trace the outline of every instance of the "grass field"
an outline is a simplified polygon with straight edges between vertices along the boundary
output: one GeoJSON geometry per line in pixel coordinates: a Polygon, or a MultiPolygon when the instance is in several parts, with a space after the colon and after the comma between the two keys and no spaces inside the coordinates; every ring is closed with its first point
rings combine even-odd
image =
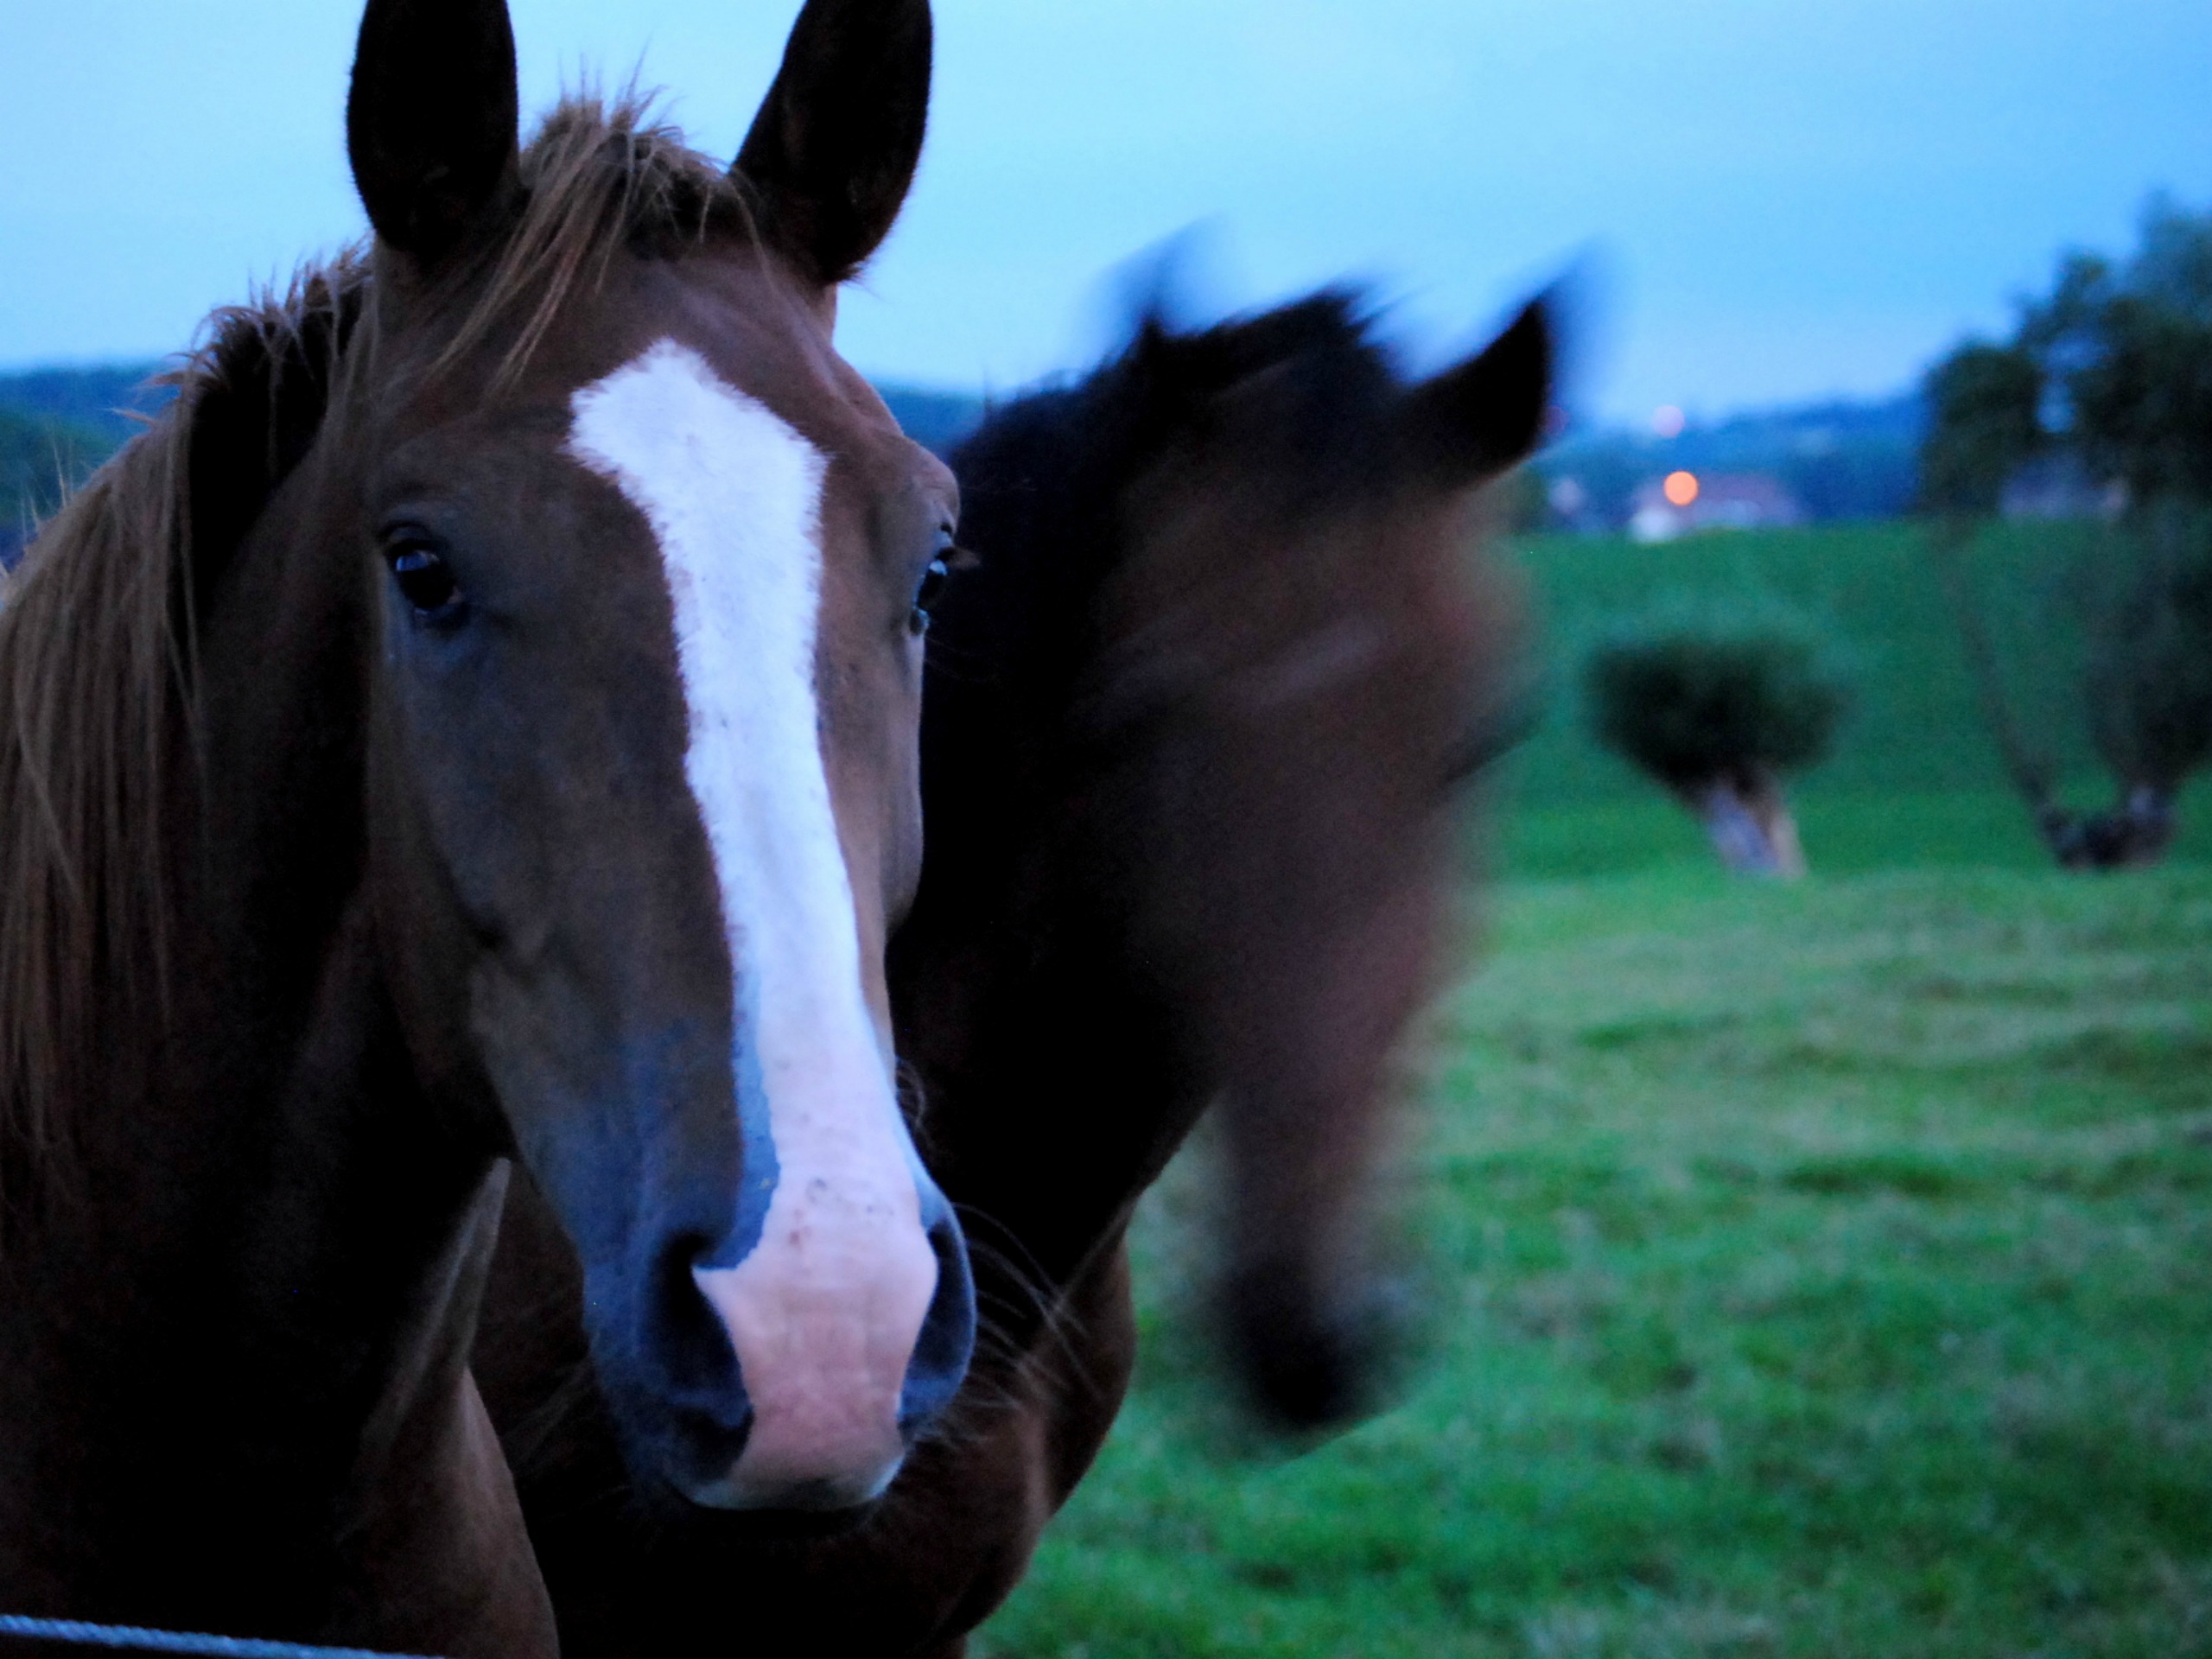
{"type": "MultiPolygon", "coordinates": [[[[1666,559],[1669,581],[1776,592],[1825,607],[1862,652],[1867,701],[1834,766],[1797,796],[1815,878],[1793,887],[1726,881],[1688,822],[1554,719],[1507,777],[1487,964],[1440,1011],[1426,1091],[1428,1131],[1408,1173],[1421,1351],[1394,1410],[1303,1455],[1257,1440],[1236,1418],[1203,1335],[1192,1257],[1204,1207],[1203,1149],[1149,1198],[1139,1236],[1145,1344],[1135,1393],[1098,1467],[1047,1539],[1031,1578],[976,1645],[997,1659],[1204,1659],[1207,1656],[2212,1656],[2212,878],[2211,799],[2192,796],[2185,843],[2163,872],[2092,879],[2050,872],[1982,744],[1955,652],[1905,531],[1726,538],[1658,550],[1554,543],[1530,556],[1560,639],[1654,591],[1624,558],[1666,559]]],[[[2020,622],[2061,578],[2068,550],[2033,538],[1983,550],[2020,622]]],[[[2057,651],[2015,659],[2057,731],[2070,671],[2057,651]]]]}
{"type": "Polygon", "coordinates": [[[1415,1199],[1432,1309],[1427,1355],[1397,1409],[1294,1459],[1240,1439],[1177,1284],[1192,1184],[1173,1177],[1146,1218],[1147,1344],[1137,1391],[1107,1452],[981,1649],[995,1656],[1430,1655],[2179,1655],[2212,1651],[2212,871],[2097,880],[2004,872],[1879,873],[1780,889],[1679,873],[1514,887],[1503,896],[1490,969],[1448,1004],[1415,1199]]]}

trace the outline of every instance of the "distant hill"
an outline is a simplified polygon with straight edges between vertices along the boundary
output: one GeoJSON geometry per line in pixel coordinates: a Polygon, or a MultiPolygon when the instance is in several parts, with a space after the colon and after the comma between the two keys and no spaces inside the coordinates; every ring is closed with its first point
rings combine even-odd
{"type": "Polygon", "coordinates": [[[118,440],[103,429],[0,406],[0,567],[12,567],[35,524],[55,509],[74,486],[116,447],[118,440]]]}
{"type": "Polygon", "coordinates": [[[877,390],[908,436],[941,456],[948,456],[953,448],[981,423],[988,409],[982,396],[879,384],[877,390]]]}
{"type": "Polygon", "coordinates": [[[105,436],[111,448],[118,446],[143,424],[131,415],[144,416],[155,413],[174,395],[166,388],[150,388],[145,383],[162,365],[151,362],[36,370],[0,377],[0,410],[54,421],[105,436]]]}
{"type": "MultiPolygon", "coordinates": [[[[1548,485],[1573,479],[1581,504],[1560,527],[1611,531],[1626,522],[1637,488],[1679,468],[1706,474],[1769,474],[1784,486],[1815,522],[1891,519],[1907,511],[1916,485],[1916,450],[1926,417],[1916,393],[1886,400],[1855,402],[1840,400],[1745,414],[1688,428],[1671,440],[1618,428],[1571,434],[1546,452],[1535,468],[1548,485]]],[[[155,413],[170,394],[145,385],[156,364],[125,364],[39,370],[0,378],[0,550],[18,540],[28,515],[51,511],[57,468],[73,483],[138,428],[132,416],[155,413]]],[[[945,456],[981,423],[988,405],[981,395],[892,384],[878,387],[895,417],[916,441],[945,456]]]]}
{"type": "Polygon", "coordinates": [[[174,394],[145,384],[160,365],[144,363],[36,370],[0,377],[0,565],[12,566],[35,524],[57,508],[64,495],[143,425],[143,417],[156,411],[174,394]]]}
{"type": "Polygon", "coordinates": [[[1917,392],[1884,400],[1858,402],[1838,400],[1739,415],[1716,423],[1688,426],[1673,439],[1618,429],[1570,435],[1546,453],[1536,468],[1552,485],[1573,478],[1585,501],[1573,528],[1611,529],[1626,522],[1637,486],[1676,470],[1716,474],[1765,474],[1783,483],[1815,522],[1888,519],[1908,511],[1917,485],[1916,453],[1927,417],[1917,392]]]}

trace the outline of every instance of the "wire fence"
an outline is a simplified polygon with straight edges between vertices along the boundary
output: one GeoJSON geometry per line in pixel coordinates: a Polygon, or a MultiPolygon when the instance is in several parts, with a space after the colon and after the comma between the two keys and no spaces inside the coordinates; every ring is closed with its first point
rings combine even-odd
{"type": "Polygon", "coordinates": [[[0,1614],[0,1651],[24,1651],[18,1644],[48,1644],[104,1649],[111,1652],[207,1656],[212,1659],[423,1659],[419,1656],[254,1638],[242,1638],[0,1614]]]}

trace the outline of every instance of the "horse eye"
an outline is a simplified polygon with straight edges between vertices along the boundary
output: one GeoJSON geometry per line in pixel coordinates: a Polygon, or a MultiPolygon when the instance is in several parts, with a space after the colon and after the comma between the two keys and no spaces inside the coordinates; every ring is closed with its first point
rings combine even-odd
{"type": "Polygon", "coordinates": [[[940,556],[932,560],[927,567],[915,593],[908,620],[910,634],[919,636],[929,628],[932,610],[942,596],[950,572],[946,557],[940,556]]]}
{"type": "Polygon", "coordinates": [[[448,626],[460,620],[467,601],[445,559],[432,547],[420,539],[403,539],[388,545],[385,553],[387,563],[402,596],[422,621],[448,626]]]}

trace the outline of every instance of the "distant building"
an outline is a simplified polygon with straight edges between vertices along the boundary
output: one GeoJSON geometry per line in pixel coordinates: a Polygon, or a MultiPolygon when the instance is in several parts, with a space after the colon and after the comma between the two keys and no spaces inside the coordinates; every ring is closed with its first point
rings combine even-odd
{"type": "Polygon", "coordinates": [[[1807,523],[1808,516],[1796,496],[1774,475],[1760,473],[1719,474],[1706,477],[1678,473],[1640,485],[1633,494],[1628,527],[1631,538],[1643,543],[1662,543],[1696,531],[1725,529],[1763,529],[1795,527],[1807,523]]]}
{"type": "MultiPolygon", "coordinates": [[[[1660,498],[1640,501],[1630,516],[1627,527],[1630,538],[1640,543],[1656,543],[1673,540],[1688,531],[1688,513],[1660,498]]],[[[1645,493],[1640,490],[1639,499],[1645,493]]]]}
{"type": "Polygon", "coordinates": [[[1751,529],[1796,527],[1807,522],[1808,515],[1797,497],[1777,479],[1768,474],[1748,473],[1718,476],[1707,480],[1690,511],[1695,527],[1751,529]]]}

